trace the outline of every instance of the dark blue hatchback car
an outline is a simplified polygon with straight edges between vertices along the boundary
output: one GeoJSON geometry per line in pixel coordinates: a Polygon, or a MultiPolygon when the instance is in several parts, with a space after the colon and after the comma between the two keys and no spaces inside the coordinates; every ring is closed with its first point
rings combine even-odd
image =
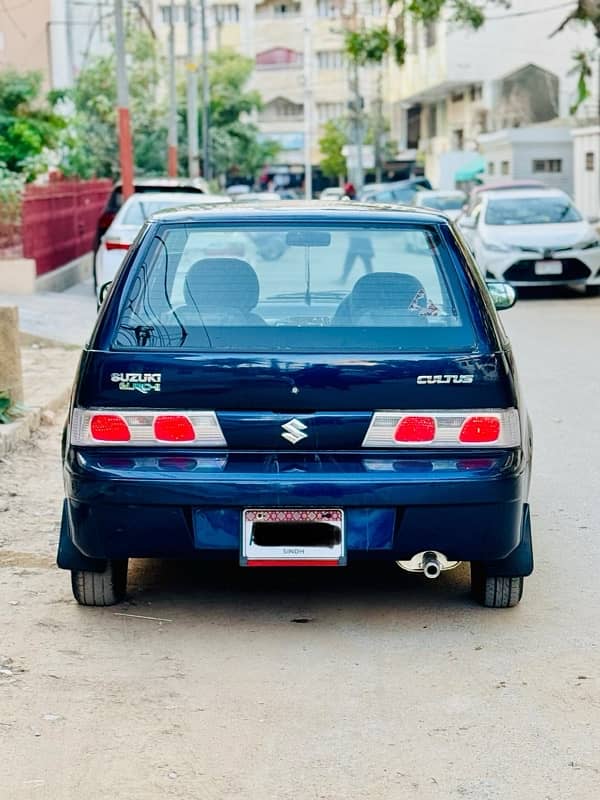
{"type": "Polygon", "coordinates": [[[380,559],[432,578],[464,561],[470,562],[474,597],[488,607],[510,607],[520,600],[524,579],[533,569],[528,493],[531,463],[531,427],[518,384],[511,348],[495,310],[514,303],[514,291],[503,283],[484,285],[469,253],[445,217],[431,212],[350,203],[261,205],[195,207],[153,216],[133,245],[108,294],[80,365],[64,439],[65,499],[57,564],[71,571],[74,596],[83,605],[109,605],[125,598],[128,558],[152,557],[234,558],[244,567],[337,567],[363,559],[380,559]],[[278,242],[278,259],[262,259],[258,243],[271,237],[278,242]]]}

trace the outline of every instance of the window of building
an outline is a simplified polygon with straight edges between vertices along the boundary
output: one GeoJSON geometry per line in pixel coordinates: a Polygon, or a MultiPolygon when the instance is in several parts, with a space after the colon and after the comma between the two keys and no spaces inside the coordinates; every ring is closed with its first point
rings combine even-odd
{"type": "Polygon", "coordinates": [[[495,173],[495,165],[493,161],[489,161],[487,165],[487,173],[492,177],[495,173]]]}
{"type": "Polygon", "coordinates": [[[412,20],[410,37],[409,38],[409,52],[413,54],[417,53],[419,49],[419,34],[420,30],[418,21],[413,17],[412,20]]]}
{"type": "Polygon", "coordinates": [[[302,104],[297,104],[283,97],[279,97],[266,104],[259,114],[259,120],[265,121],[283,120],[293,118],[302,118],[304,109],[302,104]]]}
{"type": "Polygon", "coordinates": [[[383,16],[384,13],[382,0],[368,0],[367,4],[367,14],[372,16],[377,17],[383,16]]]}
{"type": "Polygon", "coordinates": [[[437,39],[437,24],[434,22],[429,22],[425,24],[425,46],[428,48],[435,46],[437,39]]]}
{"type": "Polygon", "coordinates": [[[334,0],[317,0],[317,16],[324,18],[336,18],[340,16],[341,10],[339,3],[334,0]]]}
{"type": "Polygon", "coordinates": [[[482,99],[482,89],[481,85],[475,85],[470,87],[470,99],[474,102],[482,99]]]}
{"type": "MultiPolygon", "coordinates": [[[[187,7],[184,5],[173,5],[173,20],[174,24],[187,22],[187,7]]],[[[171,20],[171,5],[161,5],[160,8],[161,20],[164,25],[169,25],[171,20]]]]}
{"type": "Polygon", "coordinates": [[[345,59],[343,51],[333,50],[317,51],[317,63],[318,69],[340,70],[344,68],[345,64],[345,59]]]}
{"type": "Polygon", "coordinates": [[[428,130],[430,138],[437,136],[438,120],[437,107],[436,105],[432,105],[428,107],[428,130]]]}
{"type": "Polygon", "coordinates": [[[317,103],[317,112],[318,120],[321,124],[333,119],[338,119],[344,116],[346,109],[344,102],[340,103],[317,103]]]}
{"type": "Polygon", "coordinates": [[[256,65],[257,69],[284,68],[288,68],[301,66],[303,62],[303,54],[288,48],[278,47],[256,54],[256,65]]]}
{"type": "Polygon", "coordinates": [[[230,24],[239,22],[240,14],[239,4],[218,4],[212,7],[215,24],[230,24]]]}
{"type": "Polygon", "coordinates": [[[458,103],[463,101],[464,99],[464,93],[462,92],[455,92],[451,94],[451,101],[454,103],[458,103]]]}
{"type": "Polygon", "coordinates": [[[505,160],[501,162],[501,166],[500,171],[502,175],[509,175],[510,169],[510,162],[506,160],[505,160]]]}
{"type": "Polygon", "coordinates": [[[593,171],[595,163],[595,155],[593,151],[585,152],[585,167],[586,171],[593,171]]]}
{"type": "Polygon", "coordinates": [[[301,8],[301,4],[297,2],[288,2],[284,3],[277,3],[273,6],[274,16],[290,16],[299,15],[301,8]]]}
{"type": "Polygon", "coordinates": [[[558,173],[562,172],[562,159],[533,159],[533,173],[558,173]]]}
{"type": "Polygon", "coordinates": [[[461,150],[464,148],[464,129],[455,129],[453,132],[453,145],[454,149],[461,150]]]}

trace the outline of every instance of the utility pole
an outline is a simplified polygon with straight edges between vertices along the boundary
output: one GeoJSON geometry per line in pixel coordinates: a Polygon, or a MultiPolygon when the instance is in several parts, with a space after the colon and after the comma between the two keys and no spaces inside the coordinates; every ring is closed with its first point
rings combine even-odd
{"type": "Polygon", "coordinates": [[[311,0],[304,0],[304,32],[303,55],[303,78],[304,124],[304,151],[305,173],[304,177],[305,199],[312,200],[312,121],[313,113],[312,58],[311,5],[311,0]]]}
{"type": "Polygon", "coordinates": [[[374,156],[376,175],[375,179],[379,184],[382,179],[382,140],[384,131],[383,118],[383,79],[382,68],[378,70],[375,109],[374,152],[374,156]]]}
{"type": "Polygon", "coordinates": [[[200,0],[201,22],[202,52],[202,88],[203,110],[202,117],[203,175],[206,180],[210,180],[212,176],[211,171],[210,157],[209,126],[209,112],[210,98],[208,64],[208,32],[206,22],[206,11],[205,0],[200,0]]]}
{"type": "Polygon", "coordinates": [[[76,65],[75,62],[75,51],[73,33],[73,27],[74,23],[73,14],[73,0],[66,0],[65,5],[65,22],[67,50],[67,59],[69,76],[68,78],[70,87],[74,86],[75,78],[76,65]]]}
{"type": "Polygon", "coordinates": [[[117,97],[118,115],[119,149],[123,199],[126,199],[133,194],[133,161],[131,131],[129,109],[129,97],[125,51],[125,39],[123,17],[123,0],[114,0],[115,24],[115,41],[117,68],[117,97]]]}
{"type": "MultiPolygon", "coordinates": [[[[362,119],[363,115],[363,99],[360,93],[359,66],[357,59],[352,59],[349,68],[349,86],[351,98],[350,104],[351,128],[351,137],[355,162],[353,181],[357,193],[362,187],[364,182],[363,155],[362,149],[363,139],[362,119]]],[[[358,24],[358,0],[353,0],[350,29],[357,32],[358,24]]]]}
{"type": "Polygon", "coordinates": [[[192,0],[187,0],[186,4],[187,14],[187,119],[188,145],[188,172],[190,178],[196,178],[200,175],[198,143],[198,78],[194,44],[195,24],[195,10],[192,5],[192,0]]]}
{"type": "Polygon", "coordinates": [[[177,161],[177,108],[176,85],[175,37],[175,5],[174,0],[171,0],[170,6],[169,21],[168,55],[169,59],[168,85],[169,99],[168,128],[168,156],[167,160],[168,164],[168,173],[169,177],[177,177],[178,168],[177,161]]]}

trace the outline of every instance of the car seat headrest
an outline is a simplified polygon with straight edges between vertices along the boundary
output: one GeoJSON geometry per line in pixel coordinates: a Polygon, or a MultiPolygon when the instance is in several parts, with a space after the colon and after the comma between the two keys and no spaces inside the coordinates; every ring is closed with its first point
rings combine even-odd
{"type": "Polygon", "coordinates": [[[256,273],[250,264],[242,259],[224,257],[220,257],[202,259],[194,263],[187,273],[184,286],[186,304],[195,306],[199,311],[238,310],[244,312],[249,312],[256,307],[259,297],[259,283],[256,273]]]}

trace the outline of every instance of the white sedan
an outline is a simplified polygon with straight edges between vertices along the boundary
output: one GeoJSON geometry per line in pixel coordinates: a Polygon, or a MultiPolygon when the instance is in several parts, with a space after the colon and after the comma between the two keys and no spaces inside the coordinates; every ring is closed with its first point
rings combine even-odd
{"type": "Polygon", "coordinates": [[[102,238],[96,260],[98,296],[105,285],[113,280],[130,247],[147,219],[153,214],[166,209],[200,205],[231,202],[230,198],[224,196],[179,192],[167,193],[141,193],[132,195],[123,205],[110,226],[102,238]]]}
{"type": "Polygon", "coordinates": [[[567,194],[559,190],[547,189],[521,189],[512,191],[486,192],[470,216],[461,218],[459,222],[480,269],[486,277],[507,281],[517,287],[549,285],[583,285],[591,295],[600,290],[600,234],[579,212],[567,194]]]}

